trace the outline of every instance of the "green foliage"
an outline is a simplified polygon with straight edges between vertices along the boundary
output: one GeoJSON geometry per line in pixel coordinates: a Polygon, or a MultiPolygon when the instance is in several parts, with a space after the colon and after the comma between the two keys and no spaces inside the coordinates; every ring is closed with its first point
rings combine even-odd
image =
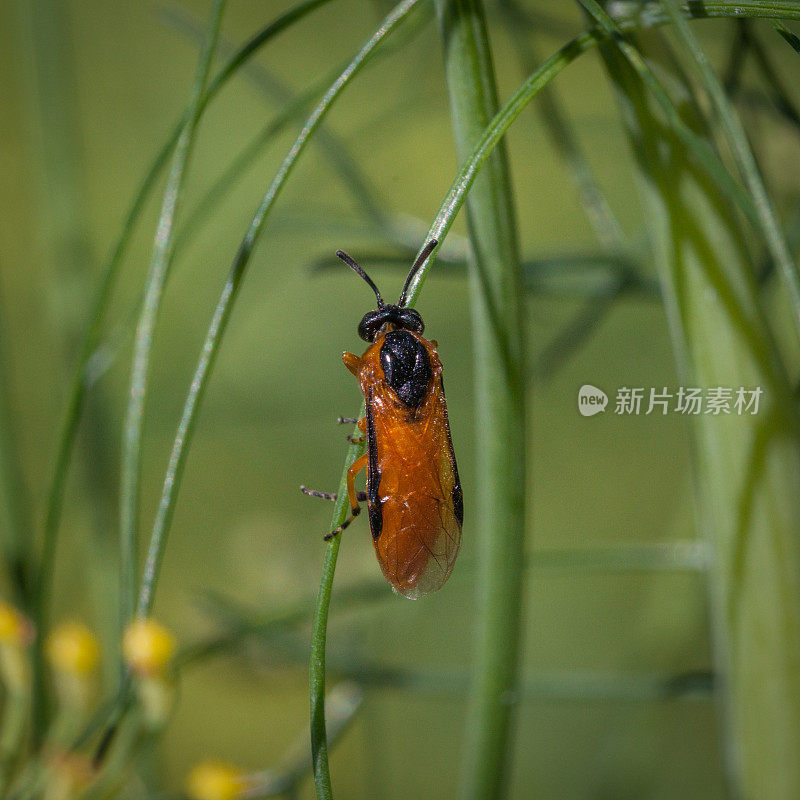
{"type": "MultiPolygon", "coordinates": [[[[695,464],[700,526],[714,556],[709,572],[716,670],[721,677],[723,705],[729,727],[726,745],[732,774],[742,796],[750,798],[790,797],[800,792],[800,774],[791,755],[800,747],[800,581],[800,550],[797,539],[800,521],[795,499],[800,492],[800,442],[796,407],[789,382],[762,310],[750,255],[736,215],[726,198],[686,157],[680,142],[651,106],[641,83],[611,46],[604,51],[610,73],[618,88],[643,178],[643,190],[653,222],[651,229],[672,325],[677,358],[682,365],[684,381],[693,385],[759,387],[764,393],[760,415],[740,418],[704,414],[696,420],[695,464]]],[[[705,84],[723,108],[725,134],[733,138],[748,181],[763,189],[741,129],[703,59],[705,84]]],[[[700,135],[709,136],[684,84],[676,105],[700,135]]],[[[641,48],[663,68],[669,53],[655,36],[641,48]]],[[[760,205],[769,222],[761,227],[766,241],[777,224],[768,205],[760,205]]],[[[685,41],[697,53],[697,41],[686,36],[685,41]]]]}
{"type": "MultiPolygon", "coordinates": [[[[800,797],[800,547],[797,384],[800,295],[795,171],[776,177],[756,125],[778,116],[797,136],[795,34],[785,23],[800,19],[796,2],[608,3],[579,0],[587,27],[540,60],[543,35],[573,28],[510,0],[486,12],[479,0],[403,0],[337,70],[331,70],[327,48],[310,48],[301,59],[314,74],[291,75],[254,57],[303,38],[302,25],[341,11],[327,0],[295,4],[236,48],[221,36],[223,0],[214,0],[208,25],[169,9],[160,15],[184,37],[203,44],[186,106],[146,174],[98,277],[99,288],[91,308],[67,300],[85,294],[91,260],[77,137],[64,99],[73,92],[66,18],[59,3],[39,1],[42,25],[25,9],[41,117],[47,201],[40,221],[60,286],[58,335],[66,342],[72,374],[47,489],[33,482],[25,405],[15,402],[12,357],[18,332],[4,320],[0,333],[0,540],[9,605],[1,605],[0,675],[6,690],[0,723],[0,793],[14,798],[164,796],[148,765],[175,711],[177,685],[219,655],[296,674],[311,638],[309,674],[310,734],[300,736],[281,719],[259,719],[259,730],[238,744],[280,736],[275,768],[243,777],[248,796],[296,796],[310,776],[318,798],[334,798],[330,752],[352,722],[370,725],[370,707],[400,690],[435,718],[438,702],[452,701],[441,762],[455,762],[453,741],[463,745],[459,780],[463,798],[566,796],[571,791],[534,781],[526,755],[524,788],[513,778],[517,731],[551,703],[669,705],[678,700],[711,699],[720,704],[727,779],[735,794],[750,798],[800,797]],[[457,284],[468,278],[472,334],[471,359],[454,347],[474,381],[476,411],[464,551],[451,584],[473,578],[477,590],[443,592],[420,612],[390,604],[384,582],[350,582],[333,592],[341,536],[326,544],[316,599],[310,597],[315,561],[283,583],[281,562],[269,579],[291,595],[253,611],[255,601],[207,593],[199,611],[209,630],[171,655],[174,638],[151,620],[157,589],[186,593],[186,577],[160,579],[189,453],[198,453],[196,422],[245,280],[270,220],[304,242],[298,261],[329,267],[311,197],[329,169],[347,187],[352,209],[326,208],[326,223],[341,237],[369,236],[360,260],[405,269],[417,249],[434,237],[440,243],[416,278],[408,295],[414,304],[430,271],[457,284]],[[624,307],[651,308],[663,301],[679,373],[685,385],[762,387],[759,415],[701,415],[692,419],[692,485],[698,508],[698,539],[682,528],[667,542],[659,519],[629,542],[578,542],[568,530],[550,547],[543,518],[569,503],[531,494],[529,455],[542,418],[531,392],[543,393],[604,334],[599,325],[624,307]],[[564,619],[538,603],[543,579],[556,574],[582,582],[636,576],[648,587],[667,575],[690,581],[697,576],[710,587],[710,662],[632,669],[610,649],[589,668],[542,669],[551,655],[526,617],[564,619]],[[457,172],[438,154],[435,164],[450,185],[431,223],[388,202],[375,168],[328,114],[341,97],[389,78],[379,62],[413,68],[412,46],[443,53],[443,76],[426,67],[425,80],[450,102],[452,131],[435,142],[455,142],[457,172]],[[156,326],[175,280],[193,322],[205,282],[180,283],[173,265],[188,260],[238,188],[252,182],[261,198],[256,210],[235,212],[240,237],[192,369],[175,369],[180,414],[158,494],[146,444],[162,435],[145,424],[163,374],[154,369],[159,346],[174,337],[156,326]],[[517,121],[533,99],[552,150],[571,178],[597,248],[568,242],[558,251],[520,255],[515,207],[526,202],[518,141],[506,152],[508,131],[540,131],[517,121]],[[641,235],[628,236],[629,212],[596,173],[600,136],[587,137],[556,77],[596,46],[615,89],[645,204],[641,235]],[[92,705],[84,679],[45,657],[64,594],[57,572],[76,558],[76,516],[66,501],[75,488],[92,512],[91,559],[96,578],[76,593],[102,612],[108,659],[101,700],[92,705]],[[235,75],[244,77],[277,108],[230,161],[199,187],[208,107],[235,75]],[[377,649],[366,647],[370,620],[411,625],[447,606],[459,598],[448,629],[405,638],[399,662],[386,635],[377,649]],[[164,172],[165,180],[145,284],[131,293],[123,268],[164,172]],[[142,668],[123,633],[133,616],[145,621],[161,661],[142,668]],[[724,78],[717,78],[717,42],[708,56],[699,17],[711,32],[739,20],[724,78]],[[117,501],[110,483],[120,459],[119,541],[108,535],[106,508],[117,501]],[[265,180],[266,153],[296,121],[301,127],[265,180]],[[509,93],[502,92],[510,64],[498,40],[511,43],[525,78],[509,93]],[[294,190],[303,195],[302,219],[279,216],[277,200],[294,190]],[[472,639],[473,664],[454,661],[447,643],[472,639]],[[154,506],[148,549],[142,554],[138,520],[154,506]],[[312,142],[320,147],[305,176],[295,168],[312,142]],[[122,452],[108,448],[109,431],[122,424],[122,452]],[[92,446],[80,450],[79,424],[86,418],[92,446]],[[750,53],[757,65],[756,81],[743,65],[750,53]],[[466,235],[453,226],[464,207],[466,235]]],[[[274,355],[269,368],[303,385],[317,351],[326,352],[333,312],[298,308],[289,318],[292,342],[306,352],[274,355]]],[[[450,794],[441,764],[412,756],[425,729],[404,706],[366,745],[390,756],[392,731],[413,732],[404,754],[433,798],[450,794]]],[[[656,777],[637,784],[615,757],[584,780],[594,796],[657,795],[656,777]]],[[[290,266],[271,264],[263,301],[269,325],[282,311],[290,266]]],[[[288,502],[280,535],[303,547],[314,529],[288,502]]],[[[330,529],[347,515],[346,471],[364,448],[354,443],[348,448],[330,529]]],[[[624,491],[615,509],[619,539],[628,514],[653,500],[624,491]]],[[[213,445],[213,502],[224,502],[225,464],[213,445]]],[[[270,452],[274,475],[311,459],[290,457],[270,452]]],[[[180,506],[203,528],[208,513],[201,498],[180,506]]],[[[367,104],[353,103],[346,121],[349,128],[369,117],[367,104]]],[[[279,434],[300,453],[303,438],[293,429],[279,434]]],[[[382,779],[369,796],[395,796],[382,779]]],[[[538,180],[532,191],[548,197],[556,188],[538,180]]],[[[394,124],[391,151],[402,144],[394,124]]]]}

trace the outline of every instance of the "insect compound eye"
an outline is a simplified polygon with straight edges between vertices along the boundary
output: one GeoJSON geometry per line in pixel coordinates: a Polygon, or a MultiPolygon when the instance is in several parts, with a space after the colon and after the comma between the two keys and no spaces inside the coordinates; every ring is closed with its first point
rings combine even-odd
{"type": "Polygon", "coordinates": [[[380,350],[380,358],[386,381],[405,405],[412,407],[419,407],[426,397],[432,374],[431,364],[426,348],[418,339],[406,330],[390,331],[386,336],[380,350]]]}
{"type": "Polygon", "coordinates": [[[384,310],[377,310],[366,313],[358,326],[358,334],[361,339],[367,342],[372,342],[380,328],[384,324],[386,315],[384,310]]]}
{"type": "Polygon", "coordinates": [[[409,308],[404,308],[400,311],[399,318],[399,324],[405,329],[413,331],[420,334],[424,332],[424,323],[420,314],[415,309],[409,308]]]}

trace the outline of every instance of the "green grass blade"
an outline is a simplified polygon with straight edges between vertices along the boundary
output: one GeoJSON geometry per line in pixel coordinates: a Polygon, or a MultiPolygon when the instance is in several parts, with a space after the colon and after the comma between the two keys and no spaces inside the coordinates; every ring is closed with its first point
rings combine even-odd
{"type": "Polygon", "coordinates": [[[266,147],[296,119],[307,116],[309,109],[341,72],[341,68],[326,76],[301,94],[297,96],[267,125],[256,136],[206,192],[189,215],[176,236],[176,254],[187,243],[191,241],[196,232],[212,214],[234,186],[247,172],[249,168],[266,147]]]}
{"type": "MultiPolygon", "coordinates": [[[[308,758],[308,749],[307,734],[303,733],[284,756],[280,764],[262,773],[250,776],[247,797],[252,798],[283,797],[287,798],[294,797],[299,784],[307,775],[311,767],[308,758]]],[[[350,681],[342,681],[332,688],[326,699],[326,707],[328,711],[326,726],[328,744],[331,748],[342,736],[354,720],[361,707],[364,697],[363,689],[357,683],[350,681]]]]}
{"type": "MultiPolygon", "coordinates": [[[[34,0],[17,5],[25,18],[30,48],[30,98],[39,146],[32,162],[37,166],[28,183],[36,186],[38,217],[34,237],[39,239],[46,262],[49,291],[43,297],[46,314],[59,341],[64,364],[72,364],[73,349],[83,328],[83,301],[93,265],[87,209],[86,181],[83,172],[80,123],[73,98],[76,92],[76,70],[71,45],[71,18],[65,4],[56,0],[34,0]]],[[[30,612],[37,634],[31,648],[33,678],[32,731],[34,744],[41,742],[50,714],[50,689],[45,676],[43,643],[48,633],[53,599],[50,584],[40,579],[47,565],[47,548],[37,549],[36,531],[30,531],[27,541],[30,612]]],[[[106,414],[99,402],[96,412],[87,428],[81,477],[83,486],[89,494],[94,526],[94,546],[106,552],[114,543],[108,532],[109,497],[114,493],[110,470],[104,468],[109,458],[106,414]]],[[[90,577],[95,592],[101,588],[93,579],[116,580],[111,561],[98,559],[90,577]]]]}
{"type": "Polygon", "coordinates": [[[641,54],[625,37],[620,27],[595,0],[578,0],[588,13],[614,42],[641,78],[663,110],[671,125],[682,142],[720,188],[722,192],[738,206],[753,225],[758,226],[758,212],[752,199],[731,176],[708,141],[699,136],[688,126],[683,123],[677,108],[655,74],[641,54]]]}
{"type": "Polygon", "coordinates": [[[778,223],[742,124],[729,102],[724,90],[711,65],[705,52],[681,12],[676,0],[662,0],[675,29],[687,52],[691,54],[702,78],[704,87],[710,99],[733,154],[746,186],[752,197],[760,229],[772,257],[778,266],[795,313],[795,324],[800,335],[800,277],[778,223]]]}
{"type": "MultiPolygon", "coordinates": [[[[367,219],[379,230],[389,230],[390,224],[385,206],[369,176],[365,174],[345,143],[335,132],[323,125],[313,139],[328,160],[333,170],[339,173],[343,185],[351,193],[367,219]]],[[[300,99],[290,87],[261,64],[251,63],[244,73],[254,86],[270,101],[278,104],[281,108],[297,106],[300,99]]],[[[183,34],[196,38],[200,35],[202,30],[196,21],[181,9],[167,9],[162,14],[166,22],[183,34]]],[[[229,47],[223,42],[220,49],[224,54],[229,47]]],[[[385,47],[384,55],[391,51],[392,47],[385,47]]],[[[330,85],[330,79],[324,86],[330,85]]]]}
{"type": "MultiPolygon", "coordinates": [[[[317,800],[333,800],[329,762],[329,744],[327,736],[325,700],[327,643],[327,626],[335,572],[341,540],[341,536],[336,536],[327,543],[312,624],[311,651],[309,665],[310,729],[313,773],[317,800]]],[[[354,461],[363,454],[364,444],[353,444],[349,447],[334,509],[330,529],[333,530],[343,523],[348,514],[347,471],[354,461]]],[[[363,406],[359,418],[364,415],[363,406]]]]}
{"type": "Polygon", "coordinates": [[[147,615],[152,607],[153,595],[161,565],[178,489],[196,420],[196,416],[239,290],[253,251],[263,229],[266,219],[295,164],[322,120],[343,90],[369,60],[374,50],[416,5],[417,0],[406,0],[393,11],[330,87],[306,121],[293,145],[282,162],[249,227],[238,249],[214,312],[186,399],[166,471],[161,498],[152,529],[137,605],[137,615],[147,615]]]}
{"type": "MultiPolygon", "coordinates": [[[[715,671],[719,674],[727,759],[734,795],[755,799],[800,796],[800,765],[794,755],[800,750],[800,552],[796,534],[800,526],[800,439],[795,400],[759,304],[758,290],[737,214],[688,154],[672,128],[663,124],[641,75],[633,71],[615,45],[602,53],[623,104],[642,179],[641,184],[663,285],[674,346],[685,386],[762,387],[764,394],[758,415],[703,415],[694,419],[694,457],[700,528],[708,544],[715,671]]],[[[688,105],[682,110],[699,135],[709,135],[698,112],[688,105]]],[[[644,40],[648,53],[658,53],[659,39],[644,40]]]]}
{"type": "MultiPolygon", "coordinates": [[[[424,240],[445,238],[483,165],[499,141],[530,100],[568,65],[609,34],[594,30],[580,35],[565,45],[545,62],[521,85],[490,122],[464,162],[444,200],[424,240]]],[[[318,785],[323,787],[321,797],[330,797],[330,783],[324,737],[324,699],[325,631],[333,577],[338,550],[338,541],[332,540],[326,551],[312,638],[311,680],[312,684],[312,741],[318,785]]],[[[718,16],[779,16],[784,11],[754,3],[715,3],[712,12],[718,16]]],[[[351,448],[346,459],[340,483],[340,499],[333,514],[332,529],[340,524],[346,516],[346,503],[343,496],[346,470],[359,454],[357,448],[351,448]]],[[[413,304],[435,259],[435,251],[409,286],[409,303],[413,304]]],[[[661,24],[664,20],[655,15],[652,23],[642,22],[637,3],[620,23],[627,29],[643,24],[661,24]]],[[[689,16],[700,16],[692,5],[689,16]]]]}
{"type": "MultiPolygon", "coordinates": [[[[213,316],[185,405],[168,466],[162,495],[152,533],[137,604],[137,614],[147,614],[150,610],[177,493],[198,409],[251,254],[274,202],[303,149],[338,96],[367,62],[375,49],[405,18],[416,5],[416,0],[407,0],[395,8],[330,88],[310,116],[281,165],[254,218],[235,258],[213,316]]],[[[314,624],[311,666],[312,744],[315,780],[319,797],[331,797],[324,718],[324,661],[325,633],[338,541],[333,541],[326,550],[326,562],[314,624]]]]}
{"type": "MultiPolygon", "coordinates": [[[[624,251],[626,247],[625,237],[608,201],[599,185],[574,133],[554,87],[549,87],[540,93],[537,109],[548,133],[552,147],[557,151],[571,175],[583,210],[599,242],[609,251],[624,251]]],[[[524,69],[530,74],[540,62],[531,46],[531,38],[537,27],[530,16],[511,0],[507,0],[501,4],[508,33],[512,38],[524,69]]]]}
{"type": "Polygon", "coordinates": [[[775,28],[779,34],[796,53],[800,54],[800,38],[784,24],[780,22],[773,23],[775,28]]]}
{"type": "Polygon", "coordinates": [[[185,122],[175,147],[158,222],[152,259],[145,289],[143,306],[137,327],[131,371],[129,397],[125,419],[122,447],[120,497],[120,558],[121,562],[120,621],[124,627],[133,615],[135,596],[135,575],[136,571],[142,435],[150,357],[156,323],[168,267],[173,256],[174,230],[184,179],[202,110],[202,103],[226,0],[215,0],[207,35],[194,81],[185,122]]]}
{"type": "MultiPolygon", "coordinates": [[[[800,8],[795,0],[781,0],[769,2],[762,0],[745,0],[739,3],[733,3],[726,0],[704,0],[700,2],[690,0],[681,4],[681,9],[688,19],[709,19],[730,18],[747,19],[752,18],[775,19],[800,19],[800,8]]],[[[640,0],[615,0],[612,6],[615,22],[620,23],[625,20],[635,23],[635,27],[643,28],[656,26],[664,23],[668,18],[659,0],[644,2],[640,0]]]]}
{"type": "MultiPolygon", "coordinates": [[[[58,438],[58,444],[51,482],[47,495],[40,561],[37,578],[38,592],[46,597],[51,583],[58,532],[63,504],[65,484],[89,382],[89,364],[99,345],[105,313],[136,225],[151,193],[175,146],[183,127],[183,121],[180,121],[156,157],[137,192],[122,224],[121,232],[102,269],[103,278],[93,303],[88,327],[80,348],[77,367],[70,386],[67,404],[58,438]]],[[[231,77],[271,39],[312,11],[331,0],[306,0],[278,17],[262,29],[237,51],[219,71],[205,92],[202,105],[203,110],[231,77]]]]}
{"type": "MultiPolygon", "coordinates": [[[[462,775],[461,797],[493,799],[504,795],[508,771],[511,706],[503,699],[518,689],[526,506],[526,464],[523,294],[511,187],[504,147],[498,147],[475,182],[466,200],[473,257],[469,261],[475,357],[476,404],[480,412],[476,434],[476,456],[480,490],[475,500],[474,525],[466,524],[478,537],[479,560],[475,641],[475,669],[468,707],[462,775]]],[[[480,0],[437,0],[436,6],[443,38],[445,68],[457,155],[463,165],[497,109],[497,96],[485,17],[480,0]]]]}

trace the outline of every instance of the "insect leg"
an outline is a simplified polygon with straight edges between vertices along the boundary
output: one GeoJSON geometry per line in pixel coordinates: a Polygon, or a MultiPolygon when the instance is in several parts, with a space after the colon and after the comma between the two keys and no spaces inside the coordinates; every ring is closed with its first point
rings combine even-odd
{"type": "Polygon", "coordinates": [[[338,495],[335,493],[322,492],[320,491],[309,489],[304,485],[301,485],[300,488],[301,492],[308,496],[316,497],[327,500],[335,501],[338,495]]]}
{"type": "Polygon", "coordinates": [[[325,541],[328,541],[348,527],[353,520],[361,511],[359,504],[359,496],[355,489],[354,481],[357,474],[367,466],[368,460],[368,456],[365,454],[356,460],[349,468],[347,474],[347,486],[351,509],[351,514],[340,526],[324,536],[325,541]]]}
{"type": "Polygon", "coordinates": [[[356,418],[342,417],[341,416],[337,418],[338,424],[354,424],[358,421],[356,418]]]}
{"type": "Polygon", "coordinates": [[[357,423],[358,427],[362,434],[362,436],[355,436],[351,434],[346,437],[349,443],[356,444],[362,443],[365,439],[366,431],[366,416],[358,420],[354,418],[344,418],[340,417],[339,420],[340,424],[347,423],[353,424],[357,423]]]}
{"type": "MultiPolygon", "coordinates": [[[[306,495],[320,498],[326,500],[335,501],[339,498],[337,493],[322,492],[310,489],[303,485],[300,485],[300,490],[306,495]]],[[[366,502],[367,497],[366,492],[357,492],[357,498],[359,502],[366,502]]]]}

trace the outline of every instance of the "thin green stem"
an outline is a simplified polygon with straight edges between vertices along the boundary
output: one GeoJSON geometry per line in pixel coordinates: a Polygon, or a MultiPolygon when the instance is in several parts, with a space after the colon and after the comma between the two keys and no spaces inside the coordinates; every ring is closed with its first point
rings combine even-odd
{"type": "MultiPolygon", "coordinates": [[[[312,626],[311,651],[309,666],[310,726],[313,772],[317,800],[331,800],[333,796],[328,756],[329,743],[327,733],[325,709],[326,660],[327,624],[335,571],[341,540],[341,534],[331,539],[326,547],[312,626]]],[[[363,452],[364,444],[353,444],[349,448],[332,517],[331,531],[343,523],[348,513],[347,490],[347,469],[363,452]]]]}
{"type": "MultiPolygon", "coordinates": [[[[686,382],[701,386],[750,386],[763,388],[764,398],[757,415],[723,418],[704,415],[693,420],[695,481],[698,500],[698,527],[707,539],[709,558],[710,617],[715,671],[719,676],[719,697],[728,771],[733,795],[750,798],[796,797],[800,789],[800,769],[792,754],[800,750],[800,683],[796,666],[800,661],[800,550],[797,543],[800,468],[796,403],[760,301],[747,245],[736,210],[692,159],[674,130],[667,124],[643,76],[613,42],[603,49],[603,58],[618,93],[641,176],[644,210],[650,225],[678,364],[686,382]]],[[[690,94],[685,79],[678,71],[668,72],[674,60],[662,38],[641,38],[639,45],[669,79],[668,86],[682,99],[690,94]]],[[[692,103],[682,104],[682,115],[701,136],[710,137],[701,109],[692,103]]]]}
{"type": "MultiPolygon", "coordinates": [[[[597,182],[564,110],[555,87],[549,87],[541,92],[537,108],[548,133],[552,147],[557,151],[571,175],[583,210],[599,242],[610,251],[623,252],[628,248],[622,230],[601,187],[597,182]]],[[[526,72],[531,72],[540,61],[531,46],[531,39],[536,27],[532,19],[512,0],[506,0],[499,5],[503,12],[508,32],[515,44],[521,62],[526,72]]]]}
{"type": "MultiPolygon", "coordinates": [[[[476,457],[480,489],[475,498],[479,559],[474,673],[469,697],[462,768],[461,796],[467,798],[500,798],[506,793],[512,704],[506,698],[516,695],[519,681],[519,657],[521,648],[526,502],[526,464],[523,293],[511,186],[504,148],[496,148],[466,199],[472,254],[469,264],[475,356],[475,393],[479,411],[476,438],[476,457]]],[[[480,0],[437,0],[436,6],[443,38],[445,67],[458,158],[463,165],[498,107],[485,15],[480,0]]]]}
{"type": "MultiPolygon", "coordinates": [[[[86,207],[86,190],[80,155],[80,132],[74,101],[76,82],[74,61],[70,46],[70,16],[64,3],[54,0],[32,0],[19,5],[25,15],[31,48],[31,75],[30,96],[33,104],[39,148],[38,222],[35,232],[42,241],[47,257],[51,290],[46,296],[48,314],[63,343],[63,355],[70,361],[77,334],[82,328],[82,304],[70,300],[83,296],[91,270],[92,261],[86,207]]],[[[50,586],[38,580],[39,564],[32,534],[28,541],[30,613],[38,635],[31,646],[34,688],[32,696],[32,739],[36,746],[42,741],[49,714],[49,688],[45,680],[43,642],[49,629],[50,586]]],[[[88,508],[102,508],[105,491],[111,487],[105,470],[94,471],[94,465],[104,463],[107,448],[102,435],[105,428],[102,414],[98,413],[91,425],[91,438],[87,438],[85,486],[93,496],[88,508]]]]}
{"type": "MultiPolygon", "coordinates": [[[[744,0],[738,4],[725,0],[704,0],[700,2],[689,1],[681,4],[681,11],[690,19],[741,18],[790,19],[800,20],[800,8],[795,0],[778,0],[778,2],[764,2],[764,0],[744,0]]],[[[659,0],[653,0],[643,3],[638,0],[618,0],[613,4],[614,20],[618,23],[625,21],[634,23],[634,27],[652,27],[666,22],[668,18],[659,0]]]]}
{"type": "MultiPolygon", "coordinates": [[[[144,207],[180,136],[184,123],[181,119],[157,155],[138,190],[123,222],[121,231],[102,270],[103,277],[92,307],[89,324],[81,346],[77,366],[72,381],[60,431],[52,478],[47,496],[41,553],[37,581],[37,593],[46,598],[52,578],[58,532],[63,504],[66,479],[89,383],[89,364],[99,345],[105,315],[123,260],[144,207]]],[[[254,36],[234,53],[209,84],[202,101],[203,110],[234,74],[268,42],[275,36],[329,0],[306,0],[278,17],[254,36]]]]}
{"type": "MultiPolygon", "coordinates": [[[[211,657],[231,651],[247,640],[255,638],[268,643],[287,631],[309,622],[316,608],[316,597],[308,597],[265,614],[257,615],[246,610],[229,607],[229,601],[224,601],[220,612],[221,601],[217,600],[210,608],[210,615],[221,616],[224,624],[223,630],[213,637],[188,646],[178,653],[173,662],[176,672],[211,657]]],[[[387,598],[385,582],[381,580],[348,586],[340,590],[337,596],[339,608],[350,608],[354,606],[374,604],[387,598]]]]}
{"type": "Polygon", "coordinates": [[[295,120],[307,116],[308,110],[342,71],[340,67],[331,75],[327,75],[301,94],[297,95],[290,104],[284,106],[274,119],[260,131],[202,197],[187,218],[176,238],[176,252],[193,239],[194,234],[210,216],[228,194],[233,186],[246,174],[248,169],[267,146],[295,120]]]}
{"type": "Polygon", "coordinates": [[[121,626],[126,625],[133,614],[135,595],[135,581],[142,441],[141,443],[151,349],[167,271],[173,255],[174,243],[174,228],[183,186],[185,170],[188,165],[202,109],[202,103],[221,23],[225,0],[215,0],[207,35],[194,82],[185,122],[174,151],[157,227],[152,258],[144,296],[144,302],[137,327],[131,372],[129,398],[124,426],[122,450],[120,506],[120,555],[121,563],[120,618],[121,626]]]}
{"type": "Polygon", "coordinates": [[[708,94],[746,186],[752,197],[760,229],[772,257],[778,266],[794,309],[797,330],[800,334],[800,277],[778,223],[742,124],[728,100],[723,87],[712,67],[705,52],[681,12],[676,0],[662,0],[676,31],[686,50],[692,57],[699,71],[708,94]]]}
{"type": "Polygon", "coordinates": [[[153,526],[140,588],[136,612],[141,616],[150,612],[178,492],[199,408],[243,279],[253,251],[276,199],[306,145],[331,107],[344,89],[370,59],[375,49],[405,18],[416,5],[418,0],[406,0],[394,9],[330,87],[309,116],[281,165],[255,214],[235,256],[213,315],[186,399],[166,471],[161,497],[153,526]]]}
{"type": "MultiPolygon", "coordinates": [[[[310,766],[308,758],[308,738],[305,732],[294,744],[275,768],[248,776],[247,798],[283,797],[287,798],[294,794],[300,782],[307,776],[310,766]]],[[[344,681],[336,685],[327,696],[326,703],[328,717],[326,726],[328,745],[332,747],[349,727],[361,707],[364,696],[363,690],[356,682],[344,681]]]]}
{"type": "Polygon", "coordinates": [[[780,22],[775,22],[774,27],[778,33],[795,52],[800,53],[800,38],[784,24],[780,22]]]}

